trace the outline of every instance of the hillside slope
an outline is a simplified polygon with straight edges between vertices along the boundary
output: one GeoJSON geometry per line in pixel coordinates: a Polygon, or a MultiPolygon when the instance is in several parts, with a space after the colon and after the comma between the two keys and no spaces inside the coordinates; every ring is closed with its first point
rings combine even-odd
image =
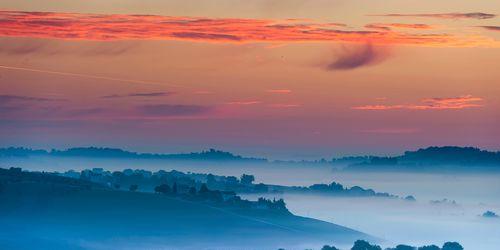
{"type": "Polygon", "coordinates": [[[350,244],[357,239],[370,237],[359,232],[337,225],[312,219],[267,210],[219,208],[203,203],[189,201],[157,194],[116,191],[109,190],[103,187],[86,187],[82,188],[74,183],[70,185],[60,184],[67,178],[48,181],[21,180],[7,181],[3,177],[0,195],[0,225],[3,230],[0,233],[0,249],[31,249],[35,248],[54,249],[113,249],[125,247],[129,249],[169,249],[173,248],[192,249],[275,249],[282,247],[289,249],[303,249],[307,247],[318,247],[325,243],[350,244]]]}

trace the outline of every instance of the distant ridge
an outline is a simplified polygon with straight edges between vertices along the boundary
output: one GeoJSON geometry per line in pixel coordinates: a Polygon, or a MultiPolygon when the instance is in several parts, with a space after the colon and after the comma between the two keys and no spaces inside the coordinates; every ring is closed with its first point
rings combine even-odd
{"type": "Polygon", "coordinates": [[[53,149],[49,151],[45,150],[37,150],[19,147],[0,148],[0,157],[19,157],[42,156],[71,157],[105,158],[117,158],[140,159],[156,159],[179,160],[191,160],[236,161],[266,162],[266,159],[244,157],[227,152],[213,149],[210,149],[206,151],[199,152],[172,154],[163,154],[141,153],[134,152],[113,148],[87,147],[70,148],[65,150],[57,150],[53,149]]]}
{"type": "Polygon", "coordinates": [[[174,160],[244,162],[261,163],[271,163],[281,165],[329,166],[341,168],[348,170],[375,170],[386,169],[409,170],[430,170],[434,169],[457,168],[477,169],[481,168],[488,169],[496,169],[500,170],[500,152],[485,151],[475,147],[444,146],[442,147],[430,146],[432,147],[422,148],[415,151],[407,151],[399,156],[350,156],[339,158],[334,158],[330,160],[323,159],[311,161],[304,160],[298,161],[284,161],[276,160],[274,161],[263,158],[245,157],[228,152],[214,149],[199,152],[168,154],[140,153],[114,148],[88,147],[77,147],[64,150],[59,150],[53,149],[49,151],[18,147],[0,148],[0,158],[13,157],[49,156],[54,157],[74,157],[97,158],[146,159],[174,160]]]}
{"type": "Polygon", "coordinates": [[[359,162],[349,165],[348,169],[355,170],[400,169],[416,170],[421,169],[426,170],[438,167],[442,169],[449,167],[458,168],[463,167],[478,169],[476,168],[493,169],[500,169],[500,152],[492,152],[473,147],[467,147],[449,146],[437,147],[433,146],[412,151],[406,151],[402,156],[386,157],[371,156],[363,158],[359,162]]]}

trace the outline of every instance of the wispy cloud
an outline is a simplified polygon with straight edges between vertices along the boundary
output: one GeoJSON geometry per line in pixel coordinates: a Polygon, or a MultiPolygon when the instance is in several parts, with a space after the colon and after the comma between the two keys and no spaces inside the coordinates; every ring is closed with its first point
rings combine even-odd
{"type": "Polygon", "coordinates": [[[500,31],[500,26],[477,26],[479,27],[487,30],[494,31],[500,31]]]}
{"type": "Polygon", "coordinates": [[[213,107],[209,106],[197,105],[191,105],[169,104],[155,104],[151,105],[142,105],[135,108],[140,112],[141,115],[156,116],[187,116],[200,115],[208,113],[212,111],[213,107]]]}
{"type": "Polygon", "coordinates": [[[402,14],[394,13],[390,14],[372,15],[369,16],[375,16],[396,17],[420,17],[431,18],[452,19],[490,19],[496,17],[496,16],[497,15],[493,14],[478,12],[473,12],[469,13],[432,13],[410,14],[402,14]]]}
{"type": "Polygon", "coordinates": [[[91,115],[100,114],[104,112],[106,110],[102,108],[75,108],[77,109],[73,109],[67,110],[64,115],[64,116],[71,117],[85,117],[91,115]]]}
{"type": "MultiPolygon", "coordinates": [[[[343,25],[336,23],[324,23],[311,21],[306,23],[294,20],[287,20],[224,18],[180,17],[149,15],[97,14],[90,14],[43,12],[0,11],[0,36],[13,37],[28,37],[81,40],[101,40],[105,41],[120,40],[178,40],[240,43],[245,42],[339,42],[370,42],[376,44],[401,44],[421,46],[465,47],[470,46],[482,46],[486,47],[499,46],[496,42],[484,37],[475,36],[471,37],[460,37],[448,34],[412,34],[393,31],[387,32],[359,30],[349,30],[343,25]]],[[[455,14],[423,14],[421,15],[454,16],[458,18],[487,18],[489,14],[479,13],[455,14]]]]}
{"type": "Polygon", "coordinates": [[[372,129],[360,130],[359,132],[363,133],[378,134],[411,134],[420,132],[420,129],[414,128],[381,128],[377,129],[372,129]]]}
{"type": "Polygon", "coordinates": [[[237,101],[227,102],[224,104],[233,105],[253,105],[263,103],[260,101],[256,101],[252,100],[250,101],[237,101]]]}
{"type": "Polygon", "coordinates": [[[433,29],[434,27],[430,25],[426,24],[416,24],[396,23],[373,23],[365,25],[365,28],[380,30],[388,31],[392,29],[393,28],[414,29],[425,30],[433,29]]]}
{"type": "Polygon", "coordinates": [[[266,92],[276,94],[288,94],[292,92],[290,89],[269,89],[267,90],[266,91],[266,92]]]}
{"type": "MultiPolygon", "coordinates": [[[[27,55],[40,52],[47,53],[48,51],[47,46],[47,42],[45,41],[37,40],[35,41],[25,41],[21,42],[17,41],[14,43],[2,42],[2,46],[0,46],[0,53],[2,54],[19,56],[20,55],[27,55]]],[[[56,51],[52,51],[53,54],[56,51]]]]}
{"type": "Polygon", "coordinates": [[[276,108],[293,108],[300,107],[303,105],[297,104],[270,104],[269,107],[276,108]]]}
{"type": "Polygon", "coordinates": [[[0,46],[0,54],[11,55],[31,55],[35,54],[42,55],[47,55],[74,54],[88,56],[116,56],[124,54],[136,48],[138,44],[137,42],[124,42],[102,43],[94,44],[82,47],[72,46],[61,46],[55,41],[37,39],[35,40],[31,39],[27,40],[27,39],[8,40],[8,38],[3,38],[0,42],[3,46],[0,46]]]}
{"type": "Polygon", "coordinates": [[[109,99],[110,98],[114,98],[133,97],[154,97],[169,96],[175,93],[171,92],[149,92],[147,93],[132,93],[124,95],[113,94],[111,95],[102,96],[101,98],[109,99]]]}
{"type": "MultiPolygon", "coordinates": [[[[174,87],[183,87],[180,85],[175,85],[167,83],[156,82],[150,81],[138,80],[119,78],[110,77],[86,74],[74,73],[48,70],[32,68],[21,67],[2,65],[0,65],[0,68],[3,69],[21,71],[32,72],[36,73],[49,74],[65,76],[86,78],[111,81],[140,84],[157,85],[168,85],[174,87]]],[[[1,31],[2,26],[0,26],[1,31]]]]}
{"type": "Polygon", "coordinates": [[[57,101],[65,101],[65,99],[57,99],[53,98],[37,97],[28,96],[10,95],[0,95],[0,104],[8,103],[16,101],[40,102],[57,101]]]}
{"type": "Polygon", "coordinates": [[[484,105],[480,103],[484,100],[479,97],[475,97],[471,95],[466,95],[464,96],[448,98],[432,98],[422,99],[420,104],[407,104],[385,105],[370,105],[358,106],[352,107],[352,109],[361,110],[399,110],[403,109],[412,110],[447,110],[483,107],[484,105]]]}
{"type": "Polygon", "coordinates": [[[1,118],[20,120],[39,119],[73,119],[87,117],[101,113],[105,110],[101,108],[78,107],[74,105],[66,99],[25,96],[11,95],[0,95],[0,115],[1,118]]]}
{"type": "Polygon", "coordinates": [[[369,65],[373,65],[381,62],[386,59],[388,55],[387,51],[379,48],[375,48],[372,44],[366,44],[362,46],[356,46],[346,47],[344,46],[342,51],[337,56],[334,61],[327,64],[325,68],[328,70],[349,70],[369,65]]]}

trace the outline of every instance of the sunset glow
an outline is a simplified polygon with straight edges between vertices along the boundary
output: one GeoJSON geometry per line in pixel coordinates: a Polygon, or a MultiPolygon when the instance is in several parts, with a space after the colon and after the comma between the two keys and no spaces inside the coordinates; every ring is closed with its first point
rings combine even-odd
{"type": "Polygon", "coordinates": [[[223,0],[217,5],[202,1],[169,1],[165,3],[150,1],[143,5],[127,0],[119,6],[92,0],[84,6],[71,1],[26,4],[13,2],[0,4],[0,120],[2,144],[47,148],[92,145],[126,147],[131,150],[158,152],[196,151],[208,148],[224,149],[237,153],[283,159],[292,159],[304,154],[314,158],[335,155],[374,153],[394,153],[429,145],[472,145],[490,149],[500,149],[499,88],[500,72],[500,36],[498,32],[500,5],[492,1],[478,1],[473,5],[452,2],[406,4],[396,1],[382,5],[369,1],[358,2],[330,1],[282,3],[262,1],[234,3],[223,0]]]}

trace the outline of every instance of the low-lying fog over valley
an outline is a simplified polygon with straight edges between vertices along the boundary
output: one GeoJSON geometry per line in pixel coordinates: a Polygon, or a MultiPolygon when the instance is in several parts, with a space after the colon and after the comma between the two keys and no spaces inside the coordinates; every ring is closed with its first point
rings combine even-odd
{"type": "Polygon", "coordinates": [[[461,171],[451,172],[448,165],[447,170],[439,171],[439,165],[436,171],[417,171],[413,170],[395,171],[386,169],[379,171],[350,171],[334,164],[313,162],[250,162],[241,161],[144,159],[136,158],[45,156],[13,157],[5,157],[1,158],[0,167],[6,168],[14,166],[33,171],[43,171],[63,173],[70,170],[78,171],[95,168],[99,171],[122,171],[126,169],[141,169],[152,172],[177,170],[186,173],[200,173],[218,176],[234,176],[238,178],[244,174],[253,176],[253,184],[280,185],[268,187],[265,192],[241,189],[234,190],[243,198],[256,201],[260,196],[269,199],[283,199],[290,212],[296,215],[322,220],[351,228],[378,238],[381,246],[388,247],[403,243],[417,246],[433,244],[441,245],[446,241],[458,241],[467,249],[496,250],[500,243],[500,220],[496,215],[500,210],[500,171],[461,171]],[[333,186],[310,186],[316,184],[331,184],[340,185],[342,192],[330,192],[333,186]],[[294,187],[310,187],[308,190],[294,187]],[[361,187],[360,191],[354,191],[357,187],[361,187]],[[489,210],[493,216],[487,216],[489,210]]]}

